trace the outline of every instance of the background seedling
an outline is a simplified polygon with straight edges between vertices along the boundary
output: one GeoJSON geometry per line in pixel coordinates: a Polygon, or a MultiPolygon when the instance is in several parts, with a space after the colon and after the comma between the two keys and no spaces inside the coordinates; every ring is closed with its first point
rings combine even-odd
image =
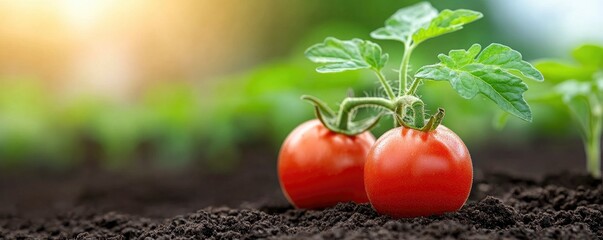
{"type": "Polygon", "coordinates": [[[586,153],[587,161],[587,170],[592,176],[601,177],[601,139],[603,124],[603,47],[595,45],[584,45],[575,49],[572,53],[575,63],[570,63],[559,60],[544,60],[538,61],[535,65],[544,75],[547,80],[556,84],[551,90],[550,94],[542,96],[534,100],[546,101],[554,99],[561,99],[566,106],[567,111],[574,117],[580,131],[586,153]]]}

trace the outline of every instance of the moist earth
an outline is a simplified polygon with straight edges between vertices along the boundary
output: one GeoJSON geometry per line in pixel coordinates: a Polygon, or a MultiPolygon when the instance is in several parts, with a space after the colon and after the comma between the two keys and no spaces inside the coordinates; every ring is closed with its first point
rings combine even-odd
{"type": "Polygon", "coordinates": [[[323,210],[297,210],[279,198],[266,198],[234,208],[228,207],[209,207],[190,213],[164,218],[144,217],[140,215],[115,212],[105,212],[90,208],[77,208],[64,213],[52,214],[39,218],[25,217],[12,213],[4,213],[0,217],[0,239],[211,239],[368,239],[430,238],[493,239],[507,238],[528,239],[603,239],[603,187],[600,180],[583,175],[567,174],[549,176],[539,181],[514,177],[504,174],[479,174],[475,182],[470,200],[460,211],[439,216],[404,219],[394,219],[377,214],[368,204],[343,203],[323,210]]]}
{"type": "Polygon", "coordinates": [[[342,203],[334,207],[321,210],[298,210],[289,205],[280,191],[275,166],[276,152],[263,147],[251,148],[260,150],[247,151],[236,169],[229,172],[204,171],[205,166],[190,166],[185,170],[168,171],[147,166],[144,161],[140,165],[121,171],[82,167],[56,173],[46,170],[0,171],[0,239],[397,239],[401,238],[464,239],[603,239],[603,182],[579,172],[584,169],[582,150],[579,141],[556,143],[538,141],[520,148],[514,145],[496,144],[471,151],[475,167],[474,182],[469,200],[460,211],[439,216],[404,219],[393,219],[378,214],[367,204],[342,203]],[[571,172],[550,175],[563,169],[571,172]]]}

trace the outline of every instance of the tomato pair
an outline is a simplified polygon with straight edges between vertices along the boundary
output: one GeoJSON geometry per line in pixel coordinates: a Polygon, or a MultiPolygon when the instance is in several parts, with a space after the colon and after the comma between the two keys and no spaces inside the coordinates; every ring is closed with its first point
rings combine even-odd
{"type": "Polygon", "coordinates": [[[472,180],[472,164],[468,150],[460,138],[449,129],[440,125],[435,131],[425,132],[407,128],[396,128],[387,132],[376,141],[372,134],[367,132],[354,136],[348,136],[330,131],[317,120],[311,120],[297,127],[286,139],[281,149],[278,165],[278,172],[282,190],[289,201],[298,208],[322,208],[332,206],[339,202],[352,201],[358,203],[370,202],[377,212],[395,217],[409,217],[433,215],[460,209],[469,196],[472,180]]]}

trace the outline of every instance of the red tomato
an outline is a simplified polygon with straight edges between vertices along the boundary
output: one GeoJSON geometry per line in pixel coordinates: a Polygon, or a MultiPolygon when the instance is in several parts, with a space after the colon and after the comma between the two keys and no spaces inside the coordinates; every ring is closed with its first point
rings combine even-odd
{"type": "Polygon", "coordinates": [[[441,125],[435,130],[430,132],[424,132],[407,128],[396,128],[389,131],[379,138],[371,150],[367,158],[365,168],[365,183],[367,194],[373,207],[377,212],[398,218],[435,215],[459,210],[467,200],[470,192],[473,178],[471,158],[467,148],[460,138],[448,128],[441,125]]]}
{"type": "Polygon", "coordinates": [[[299,208],[322,208],[333,206],[337,203],[352,201],[358,203],[367,203],[368,199],[365,192],[363,179],[365,159],[375,139],[371,133],[367,132],[354,136],[349,136],[333,132],[324,127],[320,121],[315,119],[304,123],[293,130],[282,145],[278,162],[278,172],[281,188],[290,203],[299,208]]]}

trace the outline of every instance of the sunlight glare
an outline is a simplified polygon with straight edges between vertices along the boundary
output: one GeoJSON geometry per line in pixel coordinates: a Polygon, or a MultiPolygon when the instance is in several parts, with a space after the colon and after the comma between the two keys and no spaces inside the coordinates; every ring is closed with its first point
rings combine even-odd
{"type": "Polygon", "coordinates": [[[57,7],[61,14],[65,19],[67,23],[77,29],[84,30],[96,24],[100,21],[102,17],[107,17],[105,13],[107,13],[107,9],[118,2],[111,0],[63,0],[56,3],[58,3],[57,7]]]}

